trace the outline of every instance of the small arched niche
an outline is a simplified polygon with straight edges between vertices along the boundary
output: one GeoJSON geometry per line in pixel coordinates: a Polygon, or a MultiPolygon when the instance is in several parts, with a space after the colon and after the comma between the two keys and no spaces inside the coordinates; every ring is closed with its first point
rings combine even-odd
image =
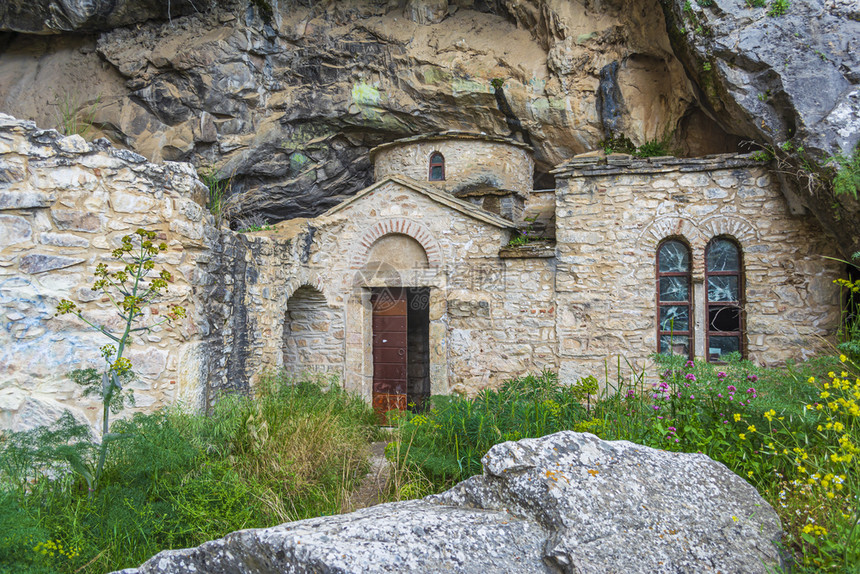
{"type": "Polygon", "coordinates": [[[343,373],[344,347],[344,334],[342,313],[340,309],[329,306],[323,294],[312,286],[304,285],[295,291],[287,302],[283,333],[283,360],[284,370],[289,374],[295,376],[320,373],[335,374],[340,378],[343,373]]]}
{"type": "Polygon", "coordinates": [[[429,269],[429,261],[423,246],[416,240],[408,235],[393,233],[379,238],[371,247],[368,253],[367,269],[387,269],[400,272],[417,269],[429,269]]]}

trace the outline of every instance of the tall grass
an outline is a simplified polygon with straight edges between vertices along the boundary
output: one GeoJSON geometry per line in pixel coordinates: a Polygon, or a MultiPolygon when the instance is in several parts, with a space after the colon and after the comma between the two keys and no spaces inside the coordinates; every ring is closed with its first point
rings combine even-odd
{"type": "MultiPolygon", "coordinates": [[[[797,555],[796,571],[850,572],[860,567],[860,366],[844,355],[780,369],[764,369],[736,357],[727,364],[718,365],[665,356],[657,357],[661,376],[652,384],[645,385],[641,375],[621,377],[621,361],[615,366],[616,378],[604,382],[601,393],[590,396],[592,385],[587,377],[567,388],[550,372],[507,381],[498,391],[486,390],[474,399],[455,397],[433,398],[433,408],[421,415],[406,414],[399,424],[399,445],[397,462],[407,488],[400,491],[421,493],[446,489],[450,484],[481,472],[480,459],[492,445],[509,440],[540,436],[562,430],[590,432],[608,440],[626,440],[671,451],[701,452],[724,464],[758,488],[780,514],[786,531],[785,543],[797,555]],[[422,480],[433,484],[422,488],[422,480]]],[[[609,367],[602,375],[610,377],[609,367]]]]}
{"type": "Polygon", "coordinates": [[[238,529],[271,526],[282,522],[339,512],[345,493],[352,488],[365,469],[367,444],[377,431],[373,413],[364,401],[333,386],[327,390],[317,384],[269,376],[257,387],[256,397],[224,397],[209,417],[170,409],[118,422],[114,430],[124,437],[113,444],[100,489],[90,498],[83,483],[50,449],[85,448],[87,428],[68,419],[49,431],[8,434],[0,437],[0,572],[103,572],[139,564],[162,549],[194,546],[238,529]]]}

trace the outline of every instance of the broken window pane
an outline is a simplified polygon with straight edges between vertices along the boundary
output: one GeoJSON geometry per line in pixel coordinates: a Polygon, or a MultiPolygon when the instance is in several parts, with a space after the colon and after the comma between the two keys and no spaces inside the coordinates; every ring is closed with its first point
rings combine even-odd
{"type": "Polygon", "coordinates": [[[712,241],[708,249],[707,262],[707,267],[708,271],[739,271],[739,254],[737,246],[731,241],[724,239],[717,239],[712,241]]]}
{"type": "Polygon", "coordinates": [[[689,289],[687,277],[674,276],[660,277],[660,301],[689,301],[689,289]]]}
{"type": "Polygon", "coordinates": [[[660,337],[660,353],[669,354],[675,354],[685,356],[690,356],[690,350],[689,337],[683,336],[664,335],[660,337]]]}
{"type": "Polygon", "coordinates": [[[735,332],[740,330],[740,310],[738,307],[724,306],[712,306],[709,311],[709,322],[711,331],[735,332]]]}
{"type": "Polygon", "coordinates": [[[738,276],[710,276],[708,279],[708,300],[711,302],[734,301],[739,301],[738,294],[738,276]]]}
{"type": "Polygon", "coordinates": [[[689,307],[685,305],[681,306],[660,306],[660,331],[689,331],[689,307]]]}
{"type": "Polygon", "coordinates": [[[659,272],[663,273],[670,272],[685,272],[689,271],[689,255],[687,247],[679,241],[672,240],[662,244],[659,250],[659,272]]]}
{"type": "Polygon", "coordinates": [[[740,351],[740,341],[738,336],[710,336],[708,354],[710,360],[719,360],[727,354],[740,351]]]}

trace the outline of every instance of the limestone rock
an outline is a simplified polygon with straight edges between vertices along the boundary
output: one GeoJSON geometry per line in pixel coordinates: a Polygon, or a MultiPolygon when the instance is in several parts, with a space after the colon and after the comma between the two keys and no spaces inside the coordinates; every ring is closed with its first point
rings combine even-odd
{"type": "Polygon", "coordinates": [[[484,457],[484,476],[469,479],[445,493],[418,501],[380,505],[341,516],[316,518],[265,529],[240,531],[191,549],[162,552],[137,569],[124,569],[123,574],[209,573],[235,571],[263,573],[300,572],[517,572],[641,573],[668,572],[768,572],[781,563],[776,546],[782,533],[779,518],[753,487],[724,467],[703,455],[670,453],[625,442],[604,442],[593,435],[569,432],[497,445],[484,457]]]}
{"type": "MultiPolygon", "coordinates": [[[[859,11],[854,0],[796,0],[781,17],[733,0],[700,3],[683,0],[541,0],[369,2],[365,0],[283,3],[238,0],[211,5],[203,0],[173,0],[169,22],[165,3],[152,0],[29,2],[13,0],[0,8],[0,29],[35,32],[63,30],[102,32],[98,35],[33,39],[32,35],[9,36],[0,46],[0,109],[47,124],[55,121],[59,85],[80,96],[79,118],[93,108],[92,122],[105,134],[152,160],[189,161],[227,182],[234,213],[275,221],[318,214],[372,182],[367,150],[394,138],[448,129],[512,135],[534,145],[538,188],[552,187],[551,167],[579,153],[594,149],[612,132],[625,134],[636,145],[665,138],[686,156],[735,151],[743,139],[776,146],[789,139],[819,162],[840,151],[849,153],[860,137],[859,11]]],[[[860,203],[848,198],[817,197],[787,184],[785,192],[814,212],[825,230],[837,229],[844,254],[860,250],[860,203]]],[[[21,169],[0,167],[0,181],[20,179],[21,169]]]]}
{"type": "Polygon", "coordinates": [[[435,24],[441,22],[448,12],[448,0],[408,0],[404,11],[404,15],[414,22],[421,24],[435,24]]]}
{"type": "MultiPolygon", "coordinates": [[[[805,156],[823,162],[833,154],[841,152],[849,155],[860,141],[860,15],[857,3],[850,0],[792,0],[784,15],[768,14],[772,7],[753,7],[731,0],[715,0],[707,6],[682,0],[663,2],[672,48],[701,89],[703,103],[728,131],[774,147],[790,140],[795,148],[802,145],[805,156]]],[[[846,255],[860,249],[860,205],[843,196],[842,217],[832,209],[833,197],[811,197],[806,189],[801,189],[798,195],[828,229],[838,229],[840,242],[846,255]]]]}
{"type": "Polygon", "coordinates": [[[85,259],[61,256],[33,253],[22,256],[19,266],[22,271],[32,274],[36,274],[68,267],[82,263],[85,259]]]}
{"type": "Polygon", "coordinates": [[[0,7],[0,31],[10,31],[32,33],[54,33],[62,31],[83,32],[90,32],[138,23],[151,19],[165,19],[205,8],[208,4],[203,0],[173,0],[169,3],[158,0],[127,0],[111,1],[63,0],[59,1],[47,0],[6,0],[0,7]]]}
{"type": "Polygon", "coordinates": [[[16,244],[31,241],[32,235],[32,228],[29,221],[23,217],[18,216],[0,215],[0,249],[16,244]]]}

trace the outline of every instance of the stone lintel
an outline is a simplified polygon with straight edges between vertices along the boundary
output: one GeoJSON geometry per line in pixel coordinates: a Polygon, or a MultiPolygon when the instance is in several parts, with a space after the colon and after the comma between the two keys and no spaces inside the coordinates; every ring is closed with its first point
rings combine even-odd
{"type": "Polygon", "coordinates": [[[554,242],[537,242],[518,246],[507,246],[500,249],[499,253],[499,257],[503,259],[547,258],[552,258],[556,256],[556,247],[554,242]]]}

